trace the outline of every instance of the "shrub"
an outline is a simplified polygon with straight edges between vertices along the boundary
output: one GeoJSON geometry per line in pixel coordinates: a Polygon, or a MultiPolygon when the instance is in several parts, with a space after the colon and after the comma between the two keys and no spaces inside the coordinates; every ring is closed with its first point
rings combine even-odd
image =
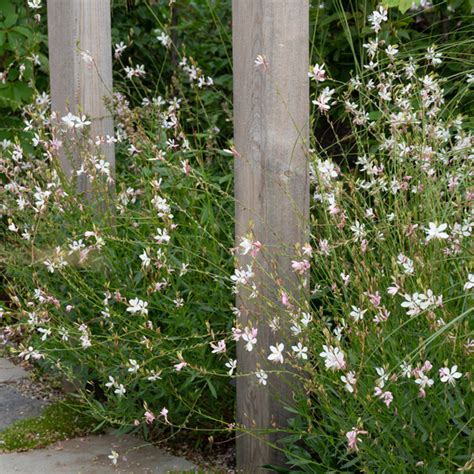
{"type": "MultiPolygon", "coordinates": [[[[471,185],[474,139],[467,118],[458,113],[460,104],[472,102],[472,79],[468,64],[448,82],[436,72],[446,57],[455,58],[448,47],[438,50],[433,47],[414,57],[377,33],[366,45],[367,54],[362,73],[334,92],[323,83],[315,92],[315,108],[324,113],[337,98],[353,128],[339,157],[318,147],[312,163],[312,243],[299,258],[295,270],[307,269],[301,265],[311,254],[311,324],[298,300],[287,302],[294,339],[283,356],[303,369],[302,388],[288,435],[284,441],[290,472],[415,472],[449,472],[472,469],[470,424],[472,397],[471,367],[472,339],[472,257],[473,197],[471,185]]],[[[383,29],[383,10],[372,22],[383,29]]]]}
{"type": "MultiPolygon", "coordinates": [[[[117,93],[115,100],[117,135],[117,175],[113,177],[96,144],[97,137],[90,137],[86,117],[48,117],[48,97],[24,110],[34,129],[35,154],[25,154],[19,145],[9,145],[0,156],[1,166],[7,182],[0,190],[8,221],[3,237],[1,258],[11,300],[7,313],[17,324],[6,331],[21,333],[27,338],[21,350],[22,356],[61,371],[70,379],[77,382],[90,404],[90,410],[98,419],[130,429],[136,426],[151,429],[153,417],[177,427],[199,425],[202,430],[219,428],[233,416],[233,390],[219,360],[210,356],[214,344],[230,329],[231,297],[227,282],[232,260],[228,251],[232,236],[229,220],[232,202],[229,196],[228,155],[214,153],[212,136],[198,137],[199,148],[194,149],[180,125],[186,104],[175,98],[151,100],[144,107],[130,108],[126,98],[117,93]],[[72,180],[64,179],[57,165],[60,152],[71,158],[73,149],[82,156],[84,163],[72,180]],[[89,182],[89,198],[75,191],[75,182],[79,174],[89,182]],[[116,188],[115,201],[111,201],[110,184],[116,188]]],[[[187,108],[185,118],[192,119],[187,108]]]]}

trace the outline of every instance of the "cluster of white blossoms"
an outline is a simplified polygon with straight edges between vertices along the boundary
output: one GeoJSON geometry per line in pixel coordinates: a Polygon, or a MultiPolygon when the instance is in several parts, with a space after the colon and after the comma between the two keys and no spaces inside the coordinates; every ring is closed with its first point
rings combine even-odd
{"type": "Polygon", "coordinates": [[[196,83],[198,88],[208,87],[214,85],[213,79],[209,76],[205,76],[201,68],[199,68],[196,64],[186,57],[183,57],[180,62],[179,66],[187,75],[190,83],[192,84],[196,83]]]}
{"type": "Polygon", "coordinates": [[[80,116],[76,116],[70,112],[68,114],[61,118],[62,121],[68,129],[78,129],[80,130],[91,124],[91,121],[87,119],[88,118],[84,115],[80,116]]]}

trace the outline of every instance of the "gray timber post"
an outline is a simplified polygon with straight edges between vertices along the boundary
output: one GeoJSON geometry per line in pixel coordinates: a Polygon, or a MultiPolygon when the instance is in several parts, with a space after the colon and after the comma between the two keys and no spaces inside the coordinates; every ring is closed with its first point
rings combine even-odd
{"type": "MultiPolygon", "coordinates": [[[[283,287],[294,290],[298,287],[298,279],[291,270],[291,260],[295,252],[295,245],[308,242],[309,200],[309,182],[307,156],[309,136],[309,0],[233,0],[234,136],[236,152],[235,164],[236,244],[251,231],[254,239],[260,241],[263,246],[254,267],[255,281],[260,297],[252,299],[245,293],[239,294],[237,304],[240,309],[240,328],[250,324],[258,328],[257,346],[250,352],[245,350],[243,341],[237,343],[238,372],[247,374],[259,367],[266,369],[287,369],[285,365],[277,367],[267,360],[270,345],[290,340],[284,309],[276,296],[278,285],[269,275],[278,276],[283,287]],[[272,332],[269,322],[275,315],[282,319],[280,332],[272,332]],[[268,314],[268,300],[273,302],[273,310],[268,314]]],[[[282,435],[275,432],[275,427],[285,429],[289,413],[282,407],[286,403],[291,404],[295,379],[290,373],[285,376],[269,373],[267,385],[259,385],[255,375],[237,377],[237,421],[244,434],[237,437],[237,469],[243,473],[263,472],[262,466],[266,464],[283,465],[284,455],[268,443],[276,443],[282,435]],[[264,430],[274,430],[266,435],[264,430]]],[[[248,256],[239,256],[239,265],[250,264],[248,256]]],[[[291,350],[286,342],[284,351],[291,350]]]]}
{"type": "MultiPolygon", "coordinates": [[[[85,114],[91,121],[90,137],[114,136],[113,120],[112,115],[105,105],[104,98],[112,96],[112,57],[110,0],[47,0],[49,56],[52,109],[61,117],[70,112],[75,115],[85,114]]],[[[61,157],[61,167],[66,176],[70,177],[80,165],[80,157],[75,155],[73,164],[63,153],[61,157]]],[[[105,160],[109,162],[112,176],[115,163],[113,144],[103,144],[101,147],[105,160]]],[[[83,175],[78,181],[78,191],[88,191],[88,185],[83,175]]]]}

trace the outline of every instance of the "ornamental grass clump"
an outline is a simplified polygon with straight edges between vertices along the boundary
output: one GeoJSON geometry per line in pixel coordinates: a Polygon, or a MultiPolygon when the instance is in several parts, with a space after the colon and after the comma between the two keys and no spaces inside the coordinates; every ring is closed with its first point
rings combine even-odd
{"type": "MultiPolygon", "coordinates": [[[[474,271],[472,263],[474,140],[468,118],[458,114],[458,106],[472,100],[472,77],[467,66],[452,78],[455,88],[437,75],[437,67],[444,61],[456,62],[448,47],[406,54],[382,30],[388,13],[381,7],[369,17],[375,35],[364,44],[367,55],[359,74],[343,85],[333,84],[323,66],[317,65],[309,73],[315,84],[313,103],[317,114],[325,115],[330,125],[333,108],[352,131],[339,139],[338,148],[322,149],[316,141],[310,164],[312,185],[311,242],[301,244],[291,268],[301,278],[301,289],[310,286],[309,304],[297,294],[279,290],[279,306],[286,309],[287,338],[266,350],[273,371],[285,363],[292,367],[302,387],[295,406],[288,408],[292,414],[289,431],[279,447],[286,452],[289,472],[448,472],[472,470],[472,330],[474,271]]],[[[260,384],[267,385],[268,375],[258,366],[254,374],[260,384]]],[[[284,321],[271,319],[279,310],[276,305],[268,317],[277,329],[284,321]]],[[[241,333],[256,344],[250,328],[241,328],[241,333]]],[[[254,274],[256,266],[249,266],[247,275],[254,274]]],[[[265,242],[259,242],[259,251],[265,252],[265,242]]],[[[246,284],[251,290],[251,277],[246,284]]]]}
{"type": "MultiPolygon", "coordinates": [[[[49,97],[42,95],[24,111],[26,122],[34,132],[31,151],[19,142],[6,144],[0,151],[0,161],[3,178],[0,191],[5,222],[0,260],[9,301],[2,311],[5,338],[20,340],[19,356],[61,373],[72,382],[96,419],[129,430],[143,430],[154,435],[190,427],[209,432],[226,426],[233,414],[233,390],[219,360],[211,357],[213,344],[231,328],[231,296],[229,288],[231,228],[221,223],[229,222],[232,210],[227,173],[229,156],[212,152],[213,139],[210,133],[206,138],[208,148],[195,149],[180,124],[180,115],[185,104],[174,96],[146,101],[144,106],[131,108],[126,98],[117,92],[111,105],[116,113],[116,135],[112,137],[92,137],[89,130],[90,118],[69,113],[62,117],[49,113],[49,97]],[[103,147],[113,145],[117,154],[117,169],[114,175],[102,154],[103,147]],[[60,158],[70,160],[74,171],[71,177],[63,176],[58,164],[60,158]],[[76,188],[79,179],[87,193],[77,193],[76,188]],[[79,155],[80,166],[73,167],[79,155]]],[[[233,351],[221,344],[218,352],[233,351]]],[[[186,126],[191,127],[188,113],[186,126]]]]}

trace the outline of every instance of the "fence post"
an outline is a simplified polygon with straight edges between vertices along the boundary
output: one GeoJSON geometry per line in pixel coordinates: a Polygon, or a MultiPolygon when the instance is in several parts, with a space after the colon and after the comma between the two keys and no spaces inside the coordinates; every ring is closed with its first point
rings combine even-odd
{"type": "MultiPolygon", "coordinates": [[[[235,160],[236,243],[251,230],[254,238],[264,244],[254,267],[255,281],[260,294],[256,301],[240,293],[237,303],[241,310],[240,323],[243,328],[251,321],[258,329],[257,346],[249,353],[240,341],[237,348],[238,366],[241,373],[253,372],[259,366],[264,369],[281,369],[285,366],[274,367],[267,359],[270,345],[288,340],[288,329],[283,308],[277,297],[277,283],[267,275],[278,275],[284,288],[295,289],[298,282],[291,270],[291,261],[297,243],[303,244],[308,240],[309,184],[307,153],[309,134],[309,0],[233,0],[234,123],[235,147],[238,155],[235,160]],[[280,316],[282,321],[280,332],[272,332],[269,325],[270,317],[280,316]],[[271,300],[279,310],[272,309],[272,315],[265,314],[265,300],[271,300]]],[[[285,401],[291,402],[293,377],[270,374],[266,385],[259,385],[256,376],[242,376],[237,379],[237,422],[255,434],[262,434],[265,429],[285,428],[289,413],[282,408],[285,401]]],[[[283,465],[284,455],[267,444],[278,440],[279,434],[271,433],[258,437],[246,434],[237,437],[237,469],[244,473],[262,472],[261,466],[268,463],[283,465]]],[[[239,265],[249,264],[248,256],[239,256],[239,265]]],[[[285,350],[292,350],[285,343],[285,350]]]]}
{"type": "MultiPolygon", "coordinates": [[[[112,57],[110,0],[47,0],[49,57],[52,109],[61,117],[70,112],[75,115],[85,114],[91,121],[90,132],[91,137],[114,135],[112,115],[104,104],[104,97],[110,97],[112,89],[112,57]]],[[[61,160],[61,167],[66,176],[70,177],[76,169],[80,167],[80,156],[74,156],[74,164],[62,153],[61,160]]],[[[113,174],[115,161],[113,144],[103,144],[101,148],[113,174]]],[[[83,176],[78,181],[78,191],[88,191],[88,184],[83,176]]]]}

